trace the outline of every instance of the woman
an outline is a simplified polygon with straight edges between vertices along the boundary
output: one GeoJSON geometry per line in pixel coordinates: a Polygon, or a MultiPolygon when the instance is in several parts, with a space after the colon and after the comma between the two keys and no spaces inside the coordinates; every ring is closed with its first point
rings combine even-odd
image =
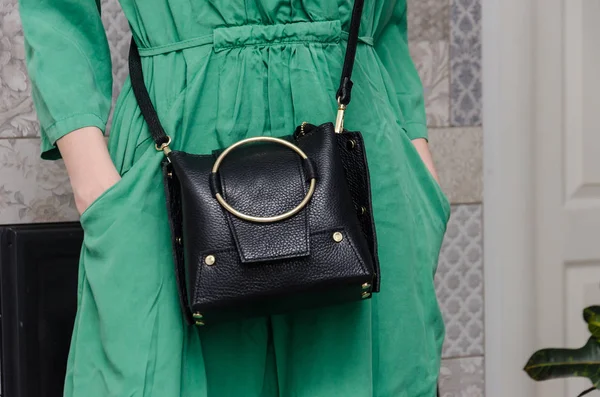
{"type": "MultiPolygon", "coordinates": [[[[85,234],[80,263],[78,306],[65,385],[65,396],[250,397],[274,396],[347,397],[389,396],[434,397],[444,330],[435,295],[433,279],[450,205],[438,185],[426,141],[427,134],[421,83],[408,53],[405,0],[368,0],[364,11],[355,70],[353,100],[347,112],[346,127],[363,132],[369,157],[382,273],[381,293],[366,302],[197,328],[185,326],[178,303],[160,169],[163,154],[156,151],[128,81],[117,102],[107,151],[102,135],[111,103],[111,62],[96,0],[20,0],[33,97],[41,124],[42,156],[47,159],[65,158],[85,234]]],[[[348,29],[353,0],[121,0],[122,6],[141,50],[145,80],[164,127],[174,139],[171,148],[202,154],[266,130],[277,136],[289,134],[304,120],[319,123],[335,119],[335,94],[345,51],[344,31],[348,29]]]]}

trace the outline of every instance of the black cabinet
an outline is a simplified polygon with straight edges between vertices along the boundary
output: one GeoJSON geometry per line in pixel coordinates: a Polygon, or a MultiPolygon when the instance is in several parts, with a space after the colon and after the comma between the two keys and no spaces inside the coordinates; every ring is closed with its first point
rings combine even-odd
{"type": "Polygon", "coordinates": [[[76,309],[78,264],[83,235],[79,223],[5,226],[0,228],[0,297],[2,397],[62,397],[66,364],[76,309]]]}

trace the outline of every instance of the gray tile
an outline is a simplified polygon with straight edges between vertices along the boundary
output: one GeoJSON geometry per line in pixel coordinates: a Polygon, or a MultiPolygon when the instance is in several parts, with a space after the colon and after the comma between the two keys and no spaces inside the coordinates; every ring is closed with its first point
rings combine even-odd
{"type": "Polygon", "coordinates": [[[470,358],[453,359],[443,360],[440,375],[440,397],[484,397],[485,393],[484,361],[484,357],[468,357],[470,358]]]}
{"type": "Polygon", "coordinates": [[[481,63],[481,0],[451,0],[450,57],[451,81],[450,91],[451,113],[451,125],[456,126],[475,126],[482,124],[482,98],[481,63]]]}
{"type": "Polygon", "coordinates": [[[483,189],[483,136],[481,127],[472,127],[470,128],[459,128],[429,129],[429,137],[430,147],[442,187],[453,204],[468,203],[478,203],[482,201],[483,189]]]}
{"type": "Polygon", "coordinates": [[[17,0],[7,0],[0,7],[0,137],[13,137],[36,136],[39,130],[29,93],[29,82],[26,75],[25,62],[25,53],[23,45],[24,41],[17,4],[17,0]]]}
{"type": "Polygon", "coordinates": [[[61,161],[52,162],[40,160],[40,143],[38,138],[23,138],[21,139],[0,139],[0,224],[43,222],[73,221],[78,219],[70,186],[68,176],[61,161]]]}
{"type": "Polygon", "coordinates": [[[459,205],[452,207],[452,213],[441,251],[436,277],[436,291],[443,315],[446,328],[446,335],[443,351],[443,357],[448,358],[483,355],[484,351],[483,263],[482,214],[482,205],[459,205]]]}
{"type": "Polygon", "coordinates": [[[449,38],[449,0],[407,0],[408,14],[408,29],[409,41],[433,41],[442,40],[447,41],[449,38]]]}
{"type": "MultiPolygon", "coordinates": [[[[117,0],[103,0],[101,6],[103,23],[105,28],[111,52],[113,75],[113,106],[116,101],[119,94],[128,75],[128,52],[131,39],[131,34],[128,22],[123,13],[120,5],[117,0]]],[[[112,124],[112,112],[107,125],[107,134],[112,124]]]]}
{"type": "MultiPolygon", "coordinates": [[[[30,82],[27,76],[23,43],[24,39],[16,0],[6,0],[0,8],[0,137],[34,137],[39,136],[39,126],[30,94],[30,82]]],[[[111,50],[113,70],[113,105],[128,74],[127,65],[128,48],[131,36],[128,23],[121,9],[117,0],[104,0],[102,4],[102,17],[109,41],[111,50]]]]}
{"type": "Polygon", "coordinates": [[[103,0],[101,6],[103,23],[105,28],[111,52],[113,69],[113,79],[114,83],[113,88],[115,99],[128,75],[128,52],[131,39],[131,34],[128,22],[123,13],[120,5],[117,0],[103,0]]]}
{"type": "Polygon", "coordinates": [[[427,124],[431,127],[444,127],[449,125],[450,121],[450,100],[449,95],[450,89],[449,58],[449,43],[446,41],[422,41],[418,42],[410,43],[410,52],[423,84],[425,103],[427,114],[427,124]]]}

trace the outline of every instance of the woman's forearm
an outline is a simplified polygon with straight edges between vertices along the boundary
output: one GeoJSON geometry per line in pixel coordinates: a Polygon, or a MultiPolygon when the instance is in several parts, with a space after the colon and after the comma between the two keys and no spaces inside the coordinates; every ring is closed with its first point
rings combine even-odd
{"type": "Polygon", "coordinates": [[[110,158],[106,144],[101,131],[95,127],[85,127],[67,134],[56,142],[64,160],[74,193],[76,206],[80,214],[97,198],[107,189],[119,181],[120,176],[110,158]]]}
{"type": "Polygon", "coordinates": [[[412,142],[421,157],[421,158],[435,179],[439,182],[439,177],[436,170],[429,148],[428,143],[425,139],[420,138],[412,140],[412,142]]]}

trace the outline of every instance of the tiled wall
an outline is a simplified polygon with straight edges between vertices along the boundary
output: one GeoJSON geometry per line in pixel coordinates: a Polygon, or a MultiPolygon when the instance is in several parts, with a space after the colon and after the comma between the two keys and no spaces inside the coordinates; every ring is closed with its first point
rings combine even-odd
{"type": "MultiPolygon", "coordinates": [[[[483,311],[482,210],[481,51],[480,30],[480,0],[409,0],[409,35],[411,51],[424,83],[431,146],[443,186],[453,204],[453,213],[442,250],[436,281],[438,295],[447,327],[447,336],[443,354],[444,361],[441,373],[441,391],[443,397],[483,397],[483,366],[484,348],[483,311]]],[[[33,110],[23,60],[22,34],[15,0],[0,0],[0,224],[73,220],[77,219],[67,177],[60,162],[40,162],[38,129],[33,110]]],[[[128,26],[115,0],[103,0],[103,17],[112,48],[115,80],[115,95],[126,74],[126,58],[129,39],[128,26]]]]}
{"type": "Polygon", "coordinates": [[[443,397],[478,397],[484,395],[483,261],[482,226],[482,179],[481,75],[481,0],[408,0],[409,38],[412,55],[422,78],[425,90],[431,148],[440,176],[442,186],[452,202],[453,212],[442,249],[436,279],[437,292],[446,325],[446,338],[443,354],[444,359],[441,374],[441,393],[443,397]]]}
{"type": "MultiPolygon", "coordinates": [[[[30,96],[24,61],[23,37],[18,13],[17,0],[0,0],[0,224],[59,221],[70,221],[78,219],[68,181],[62,162],[42,162],[39,158],[39,130],[30,96]]],[[[115,86],[113,91],[116,97],[127,74],[127,54],[130,37],[128,24],[116,0],[104,0],[103,5],[103,18],[110,41],[113,58],[113,71],[115,86]]]]}

